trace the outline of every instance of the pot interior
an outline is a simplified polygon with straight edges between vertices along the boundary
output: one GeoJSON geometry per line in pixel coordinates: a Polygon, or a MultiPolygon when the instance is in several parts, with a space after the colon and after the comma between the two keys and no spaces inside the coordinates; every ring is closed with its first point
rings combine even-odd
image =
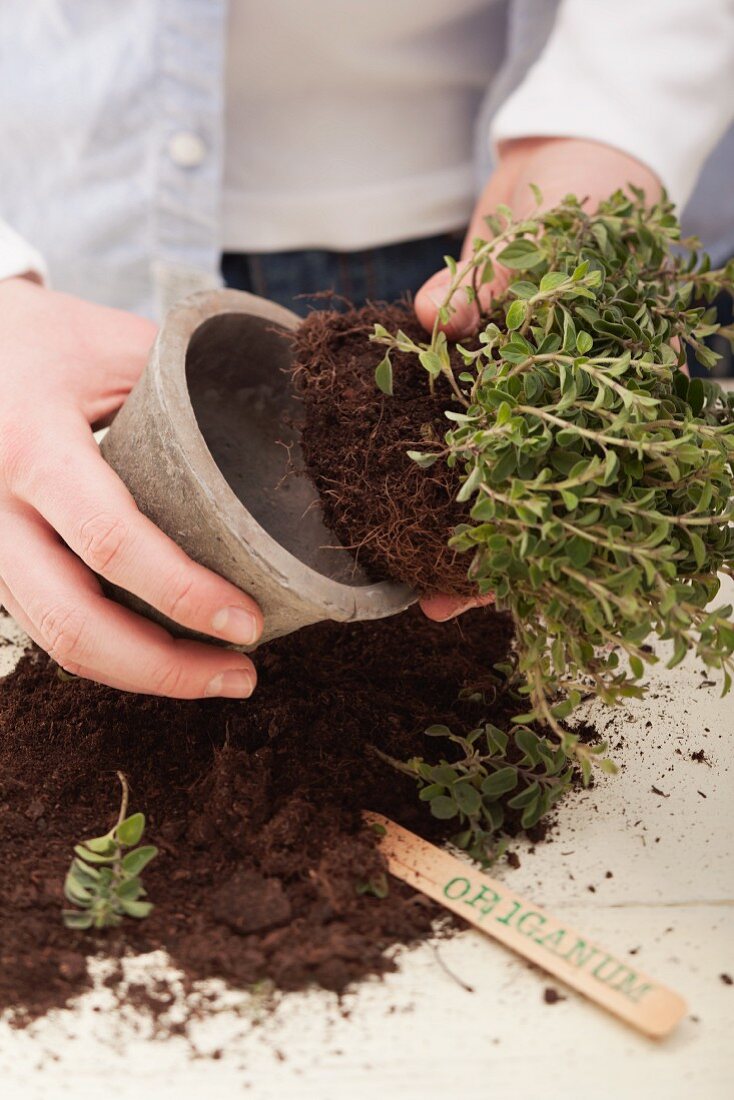
{"type": "Polygon", "coordinates": [[[324,524],[318,492],[305,471],[298,426],[302,407],[290,384],[291,337],[287,330],[266,319],[243,313],[226,313],[203,322],[191,337],[186,358],[186,378],[191,402],[200,432],[217,466],[234,493],[262,528],[300,561],[327,578],[352,586],[364,586],[374,582],[324,524]]]}

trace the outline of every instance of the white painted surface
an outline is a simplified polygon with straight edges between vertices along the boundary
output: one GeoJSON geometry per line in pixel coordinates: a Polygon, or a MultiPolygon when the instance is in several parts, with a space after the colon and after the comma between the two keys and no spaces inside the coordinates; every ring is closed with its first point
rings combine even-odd
{"type": "MultiPolygon", "coordinates": [[[[673,673],[656,673],[650,699],[611,714],[596,710],[597,724],[608,731],[622,773],[566,801],[552,840],[531,854],[518,844],[522,867],[497,871],[523,893],[624,957],[629,950],[640,967],[686,996],[692,1012],[672,1038],[661,1044],[642,1038],[573,993],[552,1007],[543,1003],[543,990],[554,983],[475,931],[400,954],[400,970],[383,981],[365,983],[339,1005],[332,996],[317,992],[288,996],[270,1016],[249,996],[229,995],[233,1007],[194,1026],[193,1041],[200,1052],[223,1051],[219,1060],[194,1056],[184,1039],[151,1040],[133,1014],[121,1020],[106,989],[86,996],[75,1006],[18,1033],[0,1025],[0,1094],[7,1100],[84,1100],[110,1093],[118,1100],[254,1097],[258,1100],[394,1100],[512,1096],[514,1100],[639,1100],[727,1100],[734,1092],[734,987],[721,982],[721,973],[734,974],[734,861],[732,854],[734,775],[734,697],[721,700],[716,687],[703,686],[700,664],[691,659],[673,673]],[[436,951],[447,968],[474,988],[468,993],[438,963],[436,951]],[[703,748],[710,764],[693,762],[691,753],[703,748]],[[652,794],[653,784],[668,797],[652,794]]],[[[0,646],[0,673],[11,667],[18,650],[0,646]]],[[[15,627],[0,618],[0,634],[10,635],[15,627]]]]}

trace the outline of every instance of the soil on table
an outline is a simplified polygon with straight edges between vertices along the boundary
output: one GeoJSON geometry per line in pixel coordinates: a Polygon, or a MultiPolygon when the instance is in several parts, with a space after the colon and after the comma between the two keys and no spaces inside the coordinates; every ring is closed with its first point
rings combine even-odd
{"type": "Polygon", "coordinates": [[[434,721],[464,732],[487,718],[503,722],[503,702],[457,701],[460,690],[491,693],[493,665],[507,655],[511,632],[507,618],[485,608],[443,625],[430,623],[416,609],[382,623],[323,624],[265,646],[255,655],[261,681],[252,701],[174,701],[121,693],[83,681],[62,682],[47,656],[32,650],[0,685],[0,850],[4,875],[0,895],[0,1010],[10,1008],[20,1024],[88,987],[86,955],[165,948],[188,982],[216,976],[241,989],[267,978],[284,991],[315,984],[340,992],[356,979],[394,969],[388,950],[395,943],[412,943],[428,935],[440,909],[392,878],[385,899],[358,892],[386,870],[373,834],[359,820],[363,807],[381,812],[425,836],[441,839],[456,829],[453,823],[435,821],[417,798],[415,784],[375,756],[372,745],[402,760],[418,753],[435,760],[444,747],[422,733],[434,721]],[[146,840],[162,850],[143,875],[154,908],[150,918],[101,934],[66,930],[61,923],[62,885],[75,841],[99,834],[115,823],[119,794],[115,771],[126,773],[131,789],[130,809],[147,814],[146,840]]]}
{"type": "MultiPolygon", "coordinates": [[[[383,395],[375,383],[375,370],[386,349],[368,339],[377,321],[393,334],[400,328],[417,342],[429,339],[408,304],[372,304],[345,312],[315,311],[308,316],[294,337],[294,379],[304,405],[302,445],[307,470],[320,492],[326,524],[375,578],[401,580],[423,594],[442,593],[464,596],[476,593],[476,586],[466,578],[471,557],[453,552],[446,544],[455,526],[468,521],[468,507],[455,501],[462,471],[440,461],[424,471],[405,454],[409,449],[424,450],[426,442],[441,442],[449,426],[445,411],[453,407],[461,411],[445,379],[437,379],[434,396],[430,394],[428,374],[413,354],[391,353],[394,396],[383,395]]],[[[464,369],[458,351],[450,350],[457,373],[464,369]]]]}

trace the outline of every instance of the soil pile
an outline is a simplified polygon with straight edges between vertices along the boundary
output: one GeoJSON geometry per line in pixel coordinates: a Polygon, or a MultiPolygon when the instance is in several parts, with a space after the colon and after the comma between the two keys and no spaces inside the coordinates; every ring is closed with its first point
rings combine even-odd
{"type": "MultiPolygon", "coordinates": [[[[375,370],[386,349],[368,339],[377,321],[393,333],[401,329],[418,342],[428,337],[407,305],[371,305],[341,313],[317,310],[308,316],[294,337],[294,380],[304,404],[305,420],[302,430],[302,446],[307,468],[321,495],[326,524],[375,578],[404,581],[420,593],[473,594],[477,587],[466,579],[470,556],[457,554],[446,545],[453,528],[469,519],[466,506],[456,503],[461,471],[439,462],[423,471],[406,454],[407,449],[422,449],[425,442],[442,441],[449,424],[443,412],[454,405],[461,411],[444,379],[437,380],[435,396],[430,394],[428,374],[413,355],[391,352],[394,396],[386,398],[375,385],[375,370]]],[[[458,373],[463,369],[457,351],[451,350],[458,373]]]]}
{"type": "Polygon", "coordinates": [[[88,985],[86,954],[166,949],[188,980],[219,976],[238,988],[268,978],[285,991],[315,983],[338,992],[357,979],[394,968],[385,951],[395,943],[411,943],[427,935],[439,909],[392,878],[385,899],[358,892],[385,870],[372,833],[361,825],[360,810],[370,807],[436,840],[454,831],[451,822],[435,822],[417,798],[415,784],[378,759],[370,744],[400,759],[421,753],[433,760],[444,748],[422,733],[434,721],[465,731],[487,717],[501,723],[503,706],[456,698],[461,689],[489,689],[493,664],[507,655],[511,628],[506,618],[485,608],[443,625],[429,623],[416,609],[387,621],[347,625],[323,624],[270,644],[257,653],[261,685],[251,701],[173,701],[119,693],[84,681],[60,682],[54,664],[34,650],[0,686],[0,847],[4,872],[0,897],[0,1009],[11,1007],[20,1023],[64,1002],[88,985]],[[132,808],[147,814],[146,840],[162,851],[143,876],[155,908],[149,918],[103,934],[69,932],[61,924],[62,885],[74,841],[103,833],[115,820],[118,801],[117,768],[128,775],[132,808]]]}

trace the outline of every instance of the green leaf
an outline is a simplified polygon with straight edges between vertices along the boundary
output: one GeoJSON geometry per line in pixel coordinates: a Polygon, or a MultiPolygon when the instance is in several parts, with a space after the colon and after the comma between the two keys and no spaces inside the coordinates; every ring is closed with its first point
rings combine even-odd
{"type": "Polygon", "coordinates": [[[94,920],[93,916],[90,912],[70,910],[62,910],[62,917],[63,923],[66,928],[78,930],[85,930],[92,927],[94,920]]]}
{"type": "Polygon", "coordinates": [[[115,846],[115,851],[109,855],[101,855],[89,849],[83,844],[79,844],[74,847],[75,854],[81,859],[90,864],[110,864],[116,859],[117,846],[115,846]]]}
{"type": "Polygon", "coordinates": [[[393,376],[391,360],[387,354],[380,362],[376,368],[375,373],[375,381],[378,388],[387,396],[393,396],[393,376]]]}
{"type": "Polygon", "coordinates": [[[439,796],[432,799],[429,804],[432,816],[440,820],[448,820],[458,815],[458,808],[453,798],[446,796],[439,796]]]}
{"type": "Polygon", "coordinates": [[[472,816],[479,811],[481,804],[481,797],[479,791],[471,784],[469,780],[464,780],[457,783],[454,787],[452,792],[453,798],[460,810],[468,816],[472,816]]]}
{"type": "Polygon", "coordinates": [[[440,456],[436,454],[432,454],[424,452],[420,452],[413,450],[406,451],[407,456],[421,468],[426,469],[434,465],[440,456]]]}
{"type": "Polygon", "coordinates": [[[418,357],[420,363],[433,379],[441,374],[443,367],[441,359],[435,352],[429,351],[422,351],[418,357]]]}
{"type": "Polygon", "coordinates": [[[534,296],[538,290],[537,284],[524,280],[517,280],[510,284],[508,290],[518,298],[527,299],[534,296]]]}
{"type": "Polygon", "coordinates": [[[644,674],[644,665],[642,660],[635,655],[631,655],[629,659],[630,668],[634,677],[640,679],[644,674]]]}
{"type": "Polygon", "coordinates": [[[507,733],[490,723],[485,725],[485,734],[487,743],[488,751],[492,756],[504,756],[508,747],[509,739],[507,733]]]}
{"type": "Polygon", "coordinates": [[[474,829],[470,828],[453,835],[450,839],[452,844],[461,849],[464,850],[468,848],[472,840],[474,833],[474,829]]]}
{"type": "Polygon", "coordinates": [[[81,884],[93,886],[99,879],[101,875],[101,870],[93,866],[88,865],[79,858],[72,859],[72,862],[69,871],[81,884]]]}
{"type": "Polygon", "coordinates": [[[584,331],[577,332],[576,341],[576,346],[579,353],[583,355],[587,354],[591,349],[593,345],[593,337],[588,333],[584,331]]]}
{"type": "Polygon", "coordinates": [[[133,850],[127,853],[123,859],[121,865],[126,874],[132,876],[138,876],[151,860],[158,854],[158,850],[155,846],[147,845],[133,850]]]}
{"type": "Polygon", "coordinates": [[[540,788],[538,782],[532,782],[520,792],[508,801],[507,805],[514,809],[522,809],[534,803],[540,794],[540,788]]]}
{"type": "Polygon", "coordinates": [[[74,904],[86,907],[92,902],[94,896],[93,889],[79,881],[79,879],[71,871],[67,873],[64,884],[64,894],[67,900],[74,904]]]}
{"type": "Polygon", "coordinates": [[[536,801],[527,806],[523,812],[521,819],[521,827],[524,829],[529,829],[533,827],[547,811],[542,799],[538,798],[536,801]]]}
{"type": "Polygon", "coordinates": [[[123,881],[117,886],[115,891],[116,895],[119,899],[130,899],[134,900],[141,896],[144,892],[141,881],[138,877],[133,877],[123,881]]]}
{"type": "Polygon", "coordinates": [[[112,835],[109,833],[103,836],[90,839],[82,842],[85,848],[99,855],[114,855],[118,848],[112,835]]]}
{"type": "Polygon", "coordinates": [[[703,382],[700,378],[692,378],[689,383],[686,398],[691,408],[694,415],[697,416],[701,411],[704,405],[705,397],[703,382]]]}
{"type": "Polygon", "coordinates": [[[456,496],[457,502],[461,503],[467,501],[477,490],[483,479],[483,472],[481,466],[475,466],[464,482],[456,496]]]}
{"type": "Polygon", "coordinates": [[[703,569],[706,559],[707,554],[705,544],[702,538],[694,531],[689,528],[687,533],[692,547],[696,564],[699,569],[703,569]]]}
{"type": "Polygon", "coordinates": [[[525,321],[527,314],[527,305],[525,301],[518,299],[510,304],[506,314],[506,326],[509,331],[519,329],[525,321]]]}
{"type": "Polygon", "coordinates": [[[421,801],[430,801],[434,798],[445,793],[446,788],[445,785],[438,783],[430,783],[421,789],[418,796],[421,801]]]}
{"type": "Polygon", "coordinates": [[[137,919],[144,919],[148,917],[153,908],[153,904],[149,902],[129,899],[121,899],[121,907],[126,914],[137,919]]]}
{"type": "Polygon", "coordinates": [[[129,816],[122,822],[117,827],[115,831],[118,841],[126,847],[133,847],[139,842],[143,834],[145,826],[145,816],[141,813],[136,813],[129,816]]]}
{"type": "Polygon", "coordinates": [[[578,536],[573,536],[566,545],[566,550],[573,564],[578,569],[584,569],[591,559],[594,553],[594,544],[588,539],[578,536]]]}
{"type": "Polygon", "coordinates": [[[529,270],[543,262],[544,256],[533,241],[524,239],[518,239],[506,247],[497,257],[499,263],[505,267],[514,270],[529,270]]]}
{"type": "Polygon", "coordinates": [[[550,293],[568,280],[568,276],[561,272],[549,272],[541,278],[539,288],[542,293],[550,293]]]}
{"type": "Polygon", "coordinates": [[[499,769],[488,776],[483,781],[481,787],[483,797],[488,801],[495,801],[504,794],[514,789],[517,784],[518,776],[516,769],[510,766],[499,769]]]}
{"type": "Polygon", "coordinates": [[[538,736],[530,730],[523,728],[518,731],[515,735],[515,741],[517,745],[525,755],[529,764],[533,766],[539,763],[540,759],[539,750],[540,740],[538,736]]]}

